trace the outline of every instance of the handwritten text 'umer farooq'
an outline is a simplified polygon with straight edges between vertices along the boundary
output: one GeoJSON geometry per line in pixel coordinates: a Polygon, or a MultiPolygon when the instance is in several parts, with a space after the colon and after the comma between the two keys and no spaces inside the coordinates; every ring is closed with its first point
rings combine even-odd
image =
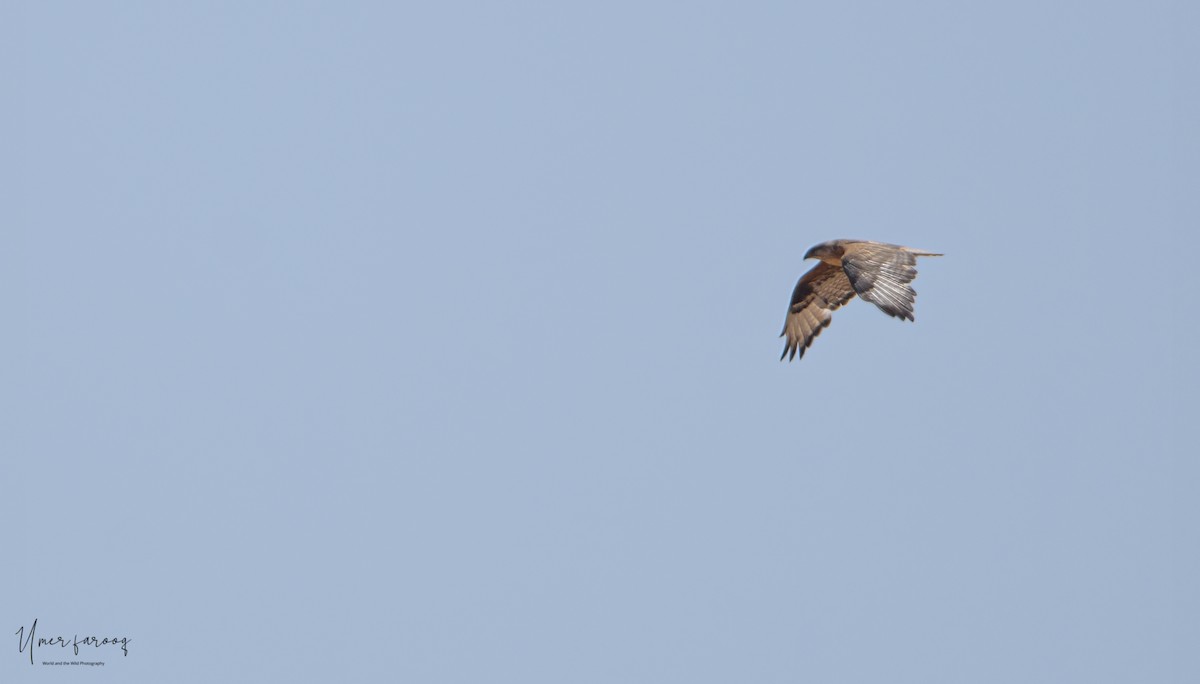
{"type": "Polygon", "coordinates": [[[37,620],[36,618],[26,634],[24,625],[15,633],[18,637],[18,648],[19,652],[29,651],[30,663],[34,664],[34,651],[36,647],[48,646],[73,647],[75,656],[79,654],[81,646],[89,646],[97,648],[108,646],[119,646],[124,654],[128,657],[128,645],[131,640],[126,637],[107,637],[87,636],[81,637],[77,634],[69,639],[61,635],[49,638],[36,638],[37,620]]]}

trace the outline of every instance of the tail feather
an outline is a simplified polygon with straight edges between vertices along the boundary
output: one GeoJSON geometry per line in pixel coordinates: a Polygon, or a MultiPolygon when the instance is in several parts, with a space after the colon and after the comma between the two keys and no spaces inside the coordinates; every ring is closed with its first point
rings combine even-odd
{"type": "Polygon", "coordinates": [[[912,254],[915,256],[938,257],[945,255],[941,253],[935,253],[915,248],[907,247],[902,248],[907,252],[912,254]]]}

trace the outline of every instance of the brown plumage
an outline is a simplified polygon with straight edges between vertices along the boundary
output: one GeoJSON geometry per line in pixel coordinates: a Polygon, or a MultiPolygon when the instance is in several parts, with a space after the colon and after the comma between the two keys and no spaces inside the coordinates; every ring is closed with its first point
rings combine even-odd
{"type": "Polygon", "coordinates": [[[804,259],[817,258],[821,261],[801,278],[794,289],[782,335],[788,340],[780,359],[802,357],[815,338],[831,321],[831,312],[842,306],[857,294],[890,316],[914,321],[913,309],[916,293],[909,284],[916,276],[916,257],[942,255],[912,248],[878,242],[854,240],[834,240],[814,246],[806,254],[804,259]]]}

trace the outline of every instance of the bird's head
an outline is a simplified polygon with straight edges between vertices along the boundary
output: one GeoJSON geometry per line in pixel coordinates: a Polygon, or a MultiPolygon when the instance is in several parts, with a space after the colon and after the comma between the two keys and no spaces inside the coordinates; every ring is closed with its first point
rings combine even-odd
{"type": "Polygon", "coordinates": [[[831,241],[818,244],[810,248],[805,254],[804,259],[818,259],[825,262],[833,264],[838,264],[844,252],[844,248],[835,241],[831,241]]]}

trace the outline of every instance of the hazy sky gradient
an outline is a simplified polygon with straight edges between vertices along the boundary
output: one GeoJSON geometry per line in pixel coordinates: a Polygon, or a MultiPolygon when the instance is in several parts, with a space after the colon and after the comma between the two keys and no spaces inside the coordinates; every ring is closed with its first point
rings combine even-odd
{"type": "Polygon", "coordinates": [[[102,651],[103,670],[31,666],[12,635],[0,655],[3,681],[757,682],[1156,682],[1200,682],[1200,529],[1195,256],[1200,246],[1200,5],[1187,2],[640,3],[8,2],[0,10],[0,124],[0,301],[7,316],[0,394],[6,560],[0,567],[0,628],[130,636],[129,657],[102,651]],[[801,363],[779,364],[784,310],[809,245],[839,236],[884,240],[947,253],[921,263],[915,324],[900,323],[859,300],[841,310],[801,363]]]}

